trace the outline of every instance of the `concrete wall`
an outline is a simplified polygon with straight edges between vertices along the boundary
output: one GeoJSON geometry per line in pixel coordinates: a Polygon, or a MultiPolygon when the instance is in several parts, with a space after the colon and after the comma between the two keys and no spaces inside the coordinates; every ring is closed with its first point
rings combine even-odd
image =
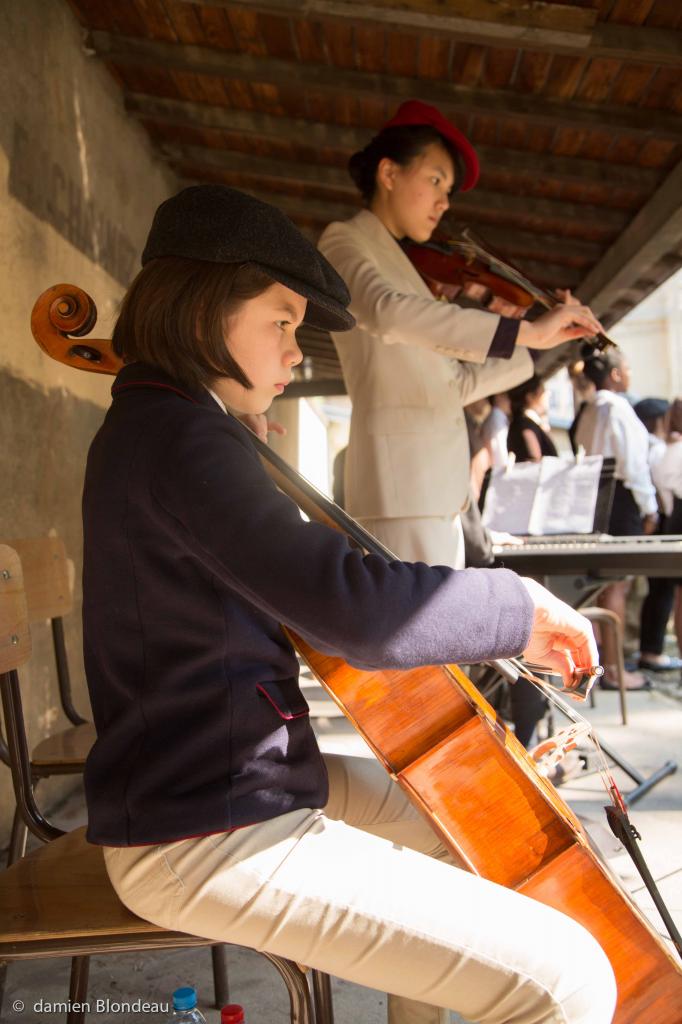
{"type": "MultiPolygon", "coordinates": [[[[109,402],[110,378],[69,369],[44,356],[31,337],[29,321],[32,305],[41,291],[58,282],[75,283],[93,295],[101,315],[94,335],[108,337],[120,298],[139,265],[139,254],[155,207],[176,188],[173,175],[154,158],[145,133],[124,112],[119,88],[104,67],[83,52],[81,29],[67,4],[61,0],[5,0],[0,6],[0,304],[3,313],[0,331],[0,539],[57,532],[63,538],[76,565],[76,604],[66,625],[77,706],[85,712],[88,708],[81,658],[80,599],[81,524],[80,499],[84,462],[89,443],[109,402]]],[[[34,658],[22,675],[31,743],[35,743],[52,728],[66,726],[56,699],[51,651],[46,624],[34,629],[34,658]]],[[[7,842],[13,804],[8,771],[0,765],[0,848],[7,842]]],[[[48,805],[58,800],[74,781],[52,780],[42,785],[43,798],[48,805]]]]}

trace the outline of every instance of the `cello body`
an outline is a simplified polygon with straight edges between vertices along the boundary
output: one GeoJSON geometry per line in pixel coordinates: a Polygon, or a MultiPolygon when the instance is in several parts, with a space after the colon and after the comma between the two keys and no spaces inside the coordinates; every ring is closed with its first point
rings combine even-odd
{"type": "MultiPolygon", "coordinates": [[[[540,775],[530,757],[464,673],[454,666],[424,667],[405,671],[356,669],[341,659],[317,653],[301,638],[289,633],[297,650],[387,770],[429,822],[461,867],[553,907],[581,923],[599,942],[614,967],[619,995],[613,1024],[682,1024],[682,969],[633,900],[591,846],[582,825],[551,784],[540,775]]],[[[36,340],[46,353],[66,364],[103,373],[116,373],[121,366],[108,341],[88,337],[74,346],[68,338],[83,336],[94,325],[95,303],[77,287],[60,284],[44,293],[34,305],[32,325],[36,340]]],[[[354,542],[372,547],[372,539],[353,521],[298,475],[255,437],[255,444],[271,477],[309,516],[346,532],[354,542]]]]}
{"type": "Polygon", "coordinates": [[[361,671],[338,659],[318,653],[299,637],[292,638],[308,666],[437,833],[463,868],[552,906],[578,921],[596,938],[608,956],[616,976],[619,997],[613,1024],[682,1024],[682,970],[635,903],[593,848],[580,822],[551,785],[537,771],[530,757],[463,672],[455,667],[427,667],[403,671],[361,671]]]}

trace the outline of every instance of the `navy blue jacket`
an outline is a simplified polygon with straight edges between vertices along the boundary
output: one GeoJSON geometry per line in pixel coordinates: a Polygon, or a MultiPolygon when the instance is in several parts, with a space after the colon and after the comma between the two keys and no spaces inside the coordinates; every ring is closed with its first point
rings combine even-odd
{"type": "Polygon", "coordinates": [[[191,392],[155,369],[138,364],[126,367],[115,380],[113,403],[89,451],[84,494],[84,640],[86,671],[98,737],[86,764],[85,778],[91,842],[116,846],[164,842],[257,822],[298,808],[325,806],[327,778],[299,686],[296,657],[279,624],[290,625],[320,649],[364,667],[410,667],[421,664],[476,661],[518,654],[527,644],[532,620],[532,603],[516,575],[504,569],[455,571],[361,555],[335,530],[302,519],[295,504],[276,489],[264,471],[247,429],[222,411],[207,391],[191,392]]]}

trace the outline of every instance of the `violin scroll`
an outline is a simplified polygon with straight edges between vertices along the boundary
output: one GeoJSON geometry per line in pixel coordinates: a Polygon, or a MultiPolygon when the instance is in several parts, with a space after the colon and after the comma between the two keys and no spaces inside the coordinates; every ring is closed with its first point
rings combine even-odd
{"type": "Polygon", "coordinates": [[[31,316],[31,327],[34,338],[42,350],[57,361],[73,367],[99,373],[116,374],[122,365],[121,360],[114,354],[109,339],[88,338],[84,343],[74,343],[72,339],[85,336],[94,328],[97,318],[97,310],[93,299],[82,289],[70,284],[58,284],[44,291],[35,302],[31,316]]]}

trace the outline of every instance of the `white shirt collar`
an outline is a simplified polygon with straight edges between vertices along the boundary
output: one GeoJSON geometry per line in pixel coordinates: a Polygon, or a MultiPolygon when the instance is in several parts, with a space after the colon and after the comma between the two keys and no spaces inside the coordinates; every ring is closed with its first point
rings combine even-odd
{"type": "Polygon", "coordinates": [[[524,411],[524,415],[533,422],[534,422],[544,430],[545,428],[543,421],[541,417],[535,410],[527,407],[524,411]]]}
{"type": "Polygon", "coordinates": [[[206,389],[211,396],[219,406],[226,415],[228,412],[226,405],[216,392],[211,389],[207,387],[206,389]]]}

